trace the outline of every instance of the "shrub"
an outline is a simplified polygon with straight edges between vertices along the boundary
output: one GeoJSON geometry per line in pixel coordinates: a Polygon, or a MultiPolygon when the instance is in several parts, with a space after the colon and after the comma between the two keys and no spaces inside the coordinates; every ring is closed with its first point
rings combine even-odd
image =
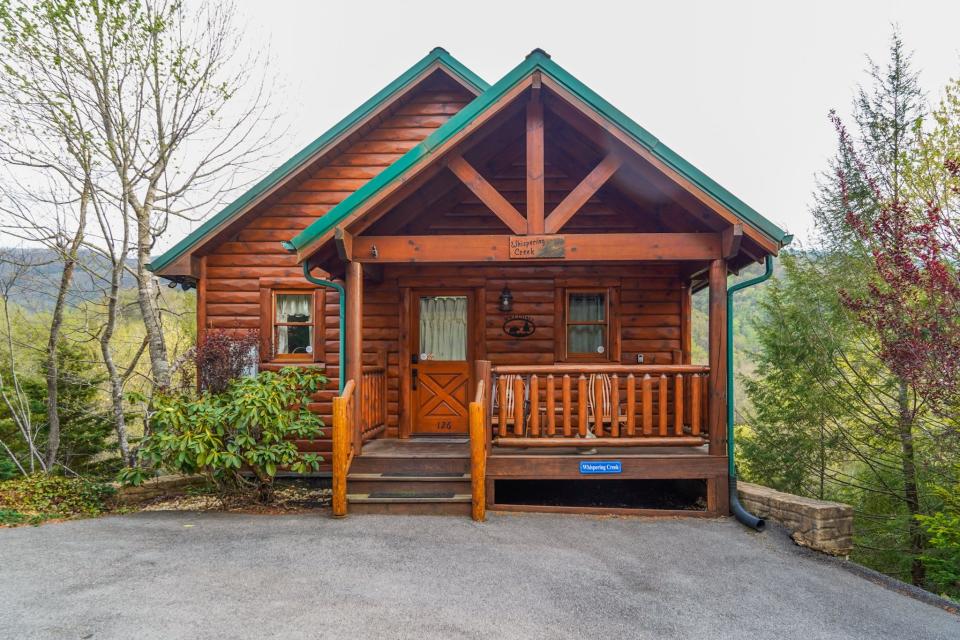
{"type": "Polygon", "coordinates": [[[200,473],[208,477],[222,491],[254,489],[262,502],[270,499],[273,479],[281,466],[299,473],[316,471],[322,458],[314,454],[301,453],[290,438],[312,438],[322,435],[323,422],[306,407],[310,396],[327,383],[326,377],[317,371],[285,367],[279,373],[262,372],[255,376],[231,380],[223,393],[201,392],[197,398],[183,394],[158,396],[150,420],[151,431],[139,449],[140,466],[122,471],[120,481],[137,485],[147,478],[144,466],[186,474],[200,473]]]}
{"type": "Polygon", "coordinates": [[[223,330],[208,330],[203,339],[196,347],[195,362],[200,388],[216,394],[225,392],[230,382],[256,369],[260,338],[258,330],[231,331],[223,330]]]}
{"type": "Polygon", "coordinates": [[[68,478],[60,476],[44,474],[36,474],[0,483],[0,524],[16,524],[22,522],[38,523],[44,520],[55,518],[67,518],[99,515],[106,510],[108,499],[114,494],[114,489],[108,485],[88,481],[81,478],[68,478]]]}
{"type": "Polygon", "coordinates": [[[928,537],[928,549],[921,557],[927,572],[927,577],[936,588],[955,598],[960,597],[960,481],[951,488],[935,487],[934,491],[943,502],[943,508],[931,515],[918,515],[917,518],[928,537]]]}

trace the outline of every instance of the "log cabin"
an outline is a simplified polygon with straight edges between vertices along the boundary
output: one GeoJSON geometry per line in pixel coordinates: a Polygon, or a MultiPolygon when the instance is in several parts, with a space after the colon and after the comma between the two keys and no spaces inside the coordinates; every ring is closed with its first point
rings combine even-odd
{"type": "Polygon", "coordinates": [[[303,450],[320,452],[333,482],[333,512],[464,513],[482,521],[487,509],[633,513],[632,494],[647,496],[640,513],[726,515],[731,510],[732,443],[729,431],[728,277],[753,263],[769,263],[791,237],[704,174],[537,49],[492,86],[439,47],[151,264],[155,275],[186,288],[196,287],[198,342],[211,330],[260,331],[259,368],[324,367],[332,385],[310,405],[329,425],[322,440],[297,442],[303,450]],[[706,288],[709,296],[709,358],[694,365],[691,346],[692,294],[706,288]],[[681,510],[656,494],[679,487],[698,496],[681,510]]]}

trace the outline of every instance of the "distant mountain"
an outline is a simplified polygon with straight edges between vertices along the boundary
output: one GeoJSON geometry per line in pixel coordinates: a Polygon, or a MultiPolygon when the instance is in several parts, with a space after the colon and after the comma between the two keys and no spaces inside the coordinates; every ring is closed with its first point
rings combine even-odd
{"type": "MultiPolygon", "coordinates": [[[[5,286],[12,281],[11,298],[22,306],[35,311],[49,310],[53,305],[59,286],[63,265],[54,252],[47,249],[0,248],[0,284],[5,286]],[[23,273],[16,275],[21,264],[30,265],[23,273]]],[[[78,265],[68,299],[72,306],[85,301],[98,301],[103,299],[110,275],[110,261],[100,255],[89,250],[80,252],[78,265]]],[[[122,282],[122,289],[133,288],[135,280],[131,274],[125,273],[122,282]]],[[[128,265],[133,268],[135,263],[131,260],[128,265]]]]}

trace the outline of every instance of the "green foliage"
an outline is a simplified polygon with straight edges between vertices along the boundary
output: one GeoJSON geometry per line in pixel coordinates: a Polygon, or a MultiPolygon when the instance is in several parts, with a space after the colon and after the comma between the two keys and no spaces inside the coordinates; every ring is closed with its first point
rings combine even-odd
{"type": "Polygon", "coordinates": [[[943,508],[930,515],[918,515],[917,519],[928,538],[928,550],[920,557],[927,570],[927,576],[934,585],[951,597],[960,599],[960,480],[951,487],[935,487],[934,494],[943,501],[943,508]]]}
{"type": "MultiPolygon", "coordinates": [[[[209,477],[221,490],[255,488],[263,500],[269,499],[272,480],[281,466],[302,473],[318,470],[320,459],[317,455],[300,453],[291,439],[321,436],[322,420],[307,408],[310,396],[325,385],[328,380],[321,373],[306,369],[284,368],[279,373],[261,372],[257,376],[234,379],[220,395],[204,392],[197,397],[181,394],[157,397],[150,421],[150,434],[144,439],[139,452],[141,465],[186,474],[200,473],[209,477]]],[[[146,478],[143,468],[122,471],[120,480],[130,484],[138,484],[146,478]]]]}
{"type": "Polygon", "coordinates": [[[109,499],[114,493],[114,489],[109,485],[91,482],[83,479],[43,474],[37,474],[0,482],[0,524],[16,524],[24,522],[35,524],[48,519],[56,519],[97,516],[103,513],[107,508],[109,499]]]}
{"type": "Polygon", "coordinates": [[[7,457],[0,456],[0,481],[11,479],[19,475],[19,470],[11,459],[7,457]]]}

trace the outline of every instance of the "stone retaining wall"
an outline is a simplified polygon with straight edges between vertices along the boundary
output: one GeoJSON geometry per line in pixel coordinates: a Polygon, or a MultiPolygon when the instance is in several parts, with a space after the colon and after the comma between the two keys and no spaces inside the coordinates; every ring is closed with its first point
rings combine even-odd
{"type": "Polygon", "coordinates": [[[796,544],[837,556],[847,556],[853,548],[853,509],[849,505],[807,498],[781,492],[759,485],[739,481],[737,485],[740,500],[745,508],[756,515],[787,528],[796,544]]]}
{"type": "Polygon", "coordinates": [[[176,475],[166,475],[151,479],[138,486],[118,486],[115,501],[122,505],[135,505],[160,496],[174,496],[184,494],[187,488],[204,485],[206,481],[204,477],[199,475],[186,476],[176,475]]]}

